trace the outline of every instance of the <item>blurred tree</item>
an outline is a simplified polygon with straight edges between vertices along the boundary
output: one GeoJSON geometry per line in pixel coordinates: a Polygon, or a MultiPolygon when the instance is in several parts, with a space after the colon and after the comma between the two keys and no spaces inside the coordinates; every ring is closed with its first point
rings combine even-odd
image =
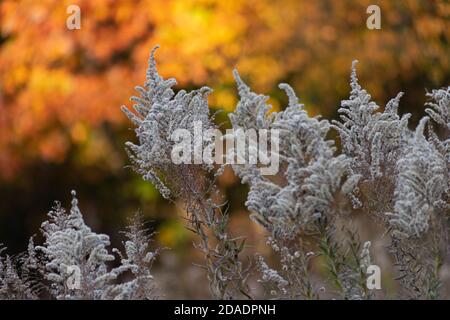
{"type": "Polygon", "coordinates": [[[231,71],[235,66],[255,90],[272,93],[275,108],[279,107],[282,94],[276,87],[277,82],[286,81],[292,84],[311,112],[334,117],[338,101],[349,94],[348,81],[351,60],[361,60],[359,73],[361,81],[381,104],[403,89],[407,92],[402,105],[411,111],[423,112],[424,89],[448,85],[450,81],[450,2],[443,0],[407,0],[403,1],[353,0],[346,1],[270,0],[160,0],[120,1],[2,0],[0,4],[0,193],[0,217],[20,216],[47,209],[52,198],[63,198],[70,188],[81,188],[80,197],[91,197],[107,216],[141,206],[137,199],[143,195],[155,202],[152,190],[136,184],[136,177],[122,169],[126,162],[123,152],[123,143],[128,136],[126,129],[129,124],[118,108],[132,95],[134,85],[142,84],[149,51],[157,42],[162,46],[157,57],[161,75],[177,77],[182,87],[212,86],[216,91],[210,98],[213,106],[231,111],[237,99],[231,71]],[[371,3],[381,6],[382,30],[369,30],[366,26],[366,9],[371,3]],[[66,29],[66,7],[73,4],[81,7],[81,30],[66,29]],[[19,205],[10,198],[19,193],[26,202],[19,205]]]}
{"type": "Polygon", "coordinates": [[[231,70],[235,65],[244,76],[250,79],[256,90],[270,91],[278,81],[288,81],[294,85],[301,96],[326,115],[334,114],[337,100],[349,91],[346,85],[351,59],[361,59],[361,78],[375,97],[384,101],[401,88],[413,97],[422,96],[425,86],[437,87],[449,81],[450,4],[446,1],[422,0],[392,1],[308,1],[284,0],[279,2],[255,0],[222,1],[210,0],[169,1],[163,0],[135,1],[61,1],[57,0],[33,1],[6,1],[1,2],[0,64],[2,103],[0,110],[0,167],[2,176],[12,176],[24,163],[42,159],[49,162],[63,162],[72,144],[80,145],[80,166],[102,161],[115,169],[122,163],[101,132],[101,124],[107,122],[117,125],[124,120],[117,106],[125,102],[135,84],[141,83],[149,48],[158,42],[163,47],[157,56],[163,73],[175,76],[183,86],[208,84],[217,90],[211,98],[213,104],[229,110],[234,107],[235,95],[231,80],[231,70]],[[382,30],[375,31],[366,29],[366,6],[377,3],[382,9],[382,30]],[[78,4],[81,9],[82,30],[67,30],[65,22],[67,16],[66,9],[69,4],[78,4]]]}

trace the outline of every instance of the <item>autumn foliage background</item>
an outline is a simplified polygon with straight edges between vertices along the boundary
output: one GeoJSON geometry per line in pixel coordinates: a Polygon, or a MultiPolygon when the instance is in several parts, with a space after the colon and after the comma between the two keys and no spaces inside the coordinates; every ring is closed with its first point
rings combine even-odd
{"type": "MultiPolygon", "coordinates": [[[[401,112],[412,112],[416,121],[424,109],[425,90],[450,84],[450,3],[444,0],[366,1],[249,0],[221,1],[212,0],[84,1],[18,1],[2,0],[0,4],[0,239],[12,252],[24,249],[28,237],[36,232],[54,199],[69,202],[69,190],[76,189],[88,223],[96,230],[114,235],[124,226],[126,217],[139,209],[158,232],[156,245],[169,247],[156,267],[161,270],[161,281],[169,297],[197,297],[207,294],[193,284],[204,277],[192,264],[192,235],[183,228],[182,213],[161,199],[157,191],[129,169],[123,143],[134,138],[129,123],[119,109],[134,92],[134,85],[143,84],[149,51],[156,43],[161,46],[157,53],[158,69],[164,77],[176,77],[179,87],[192,88],[207,85],[214,88],[209,104],[224,111],[218,115],[218,122],[227,122],[226,112],[233,110],[238,99],[231,72],[235,66],[255,91],[270,94],[273,107],[278,110],[285,100],[276,84],[287,81],[294,87],[309,113],[335,118],[339,101],[349,96],[348,78],[352,59],[361,61],[358,72],[361,83],[382,106],[399,91],[407,92],[401,104],[401,112]],[[382,30],[368,30],[366,8],[371,4],[379,4],[382,14],[382,30]],[[81,7],[81,30],[68,30],[66,8],[73,3],[81,7]],[[177,279],[170,279],[174,272],[181,276],[177,279]]],[[[262,252],[267,252],[260,229],[250,221],[243,205],[247,190],[229,170],[218,181],[229,201],[234,233],[249,235],[248,243],[262,252]]]]}

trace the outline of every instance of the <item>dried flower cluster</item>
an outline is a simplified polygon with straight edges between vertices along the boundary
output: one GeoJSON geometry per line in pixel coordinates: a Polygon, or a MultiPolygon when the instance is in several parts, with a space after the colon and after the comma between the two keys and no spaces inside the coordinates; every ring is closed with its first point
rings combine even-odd
{"type": "MultiPolygon", "coordinates": [[[[175,164],[170,160],[175,143],[172,135],[175,130],[183,129],[192,136],[196,136],[194,124],[200,122],[202,132],[216,128],[209,113],[207,95],[212,90],[206,87],[186,93],[183,89],[175,95],[171,87],[177,83],[175,79],[164,80],[157,72],[154,55],[157,46],[151,52],[144,88],[140,87],[135,88],[141,93],[141,98],[132,97],[131,100],[138,103],[134,106],[137,115],[125,107],[121,108],[136,126],[135,132],[139,141],[138,145],[127,142],[128,150],[136,171],[157,187],[163,197],[175,200],[180,199],[189,215],[188,228],[200,237],[200,241],[195,245],[203,252],[205,259],[204,267],[207,271],[211,291],[214,297],[222,299],[230,298],[237,293],[249,297],[246,281],[248,269],[237,258],[244,247],[244,242],[229,235],[227,231],[228,214],[222,210],[222,206],[212,201],[216,191],[212,164],[194,160],[194,164],[175,164]]],[[[192,150],[203,149],[215,143],[212,138],[200,141],[193,139],[190,146],[192,150]]]]}
{"type": "MultiPolygon", "coordinates": [[[[284,83],[279,86],[288,93],[289,105],[283,112],[268,114],[267,97],[255,94],[235,75],[241,99],[234,113],[230,115],[233,127],[279,128],[282,132],[280,156],[286,163],[281,180],[261,176],[255,166],[233,166],[235,173],[251,186],[246,204],[254,216],[272,235],[272,248],[280,254],[280,261],[293,261],[285,244],[287,239],[297,238],[289,246],[303,253],[312,248],[312,254],[323,256],[334,283],[343,298],[350,299],[368,298],[372,296],[365,286],[366,272],[370,260],[369,241],[361,251],[359,241],[351,227],[344,230],[348,244],[339,237],[335,227],[342,219],[344,224],[352,224],[350,213],[366,214],[385,225],[387,237],[391,239],[390,250],[394,257],[403,289],[400,295],[416,298],[438,298],[440,288],[439,271],[447,254],[450,170],[448,133],[450,104],[449,88],[432,91],[428,96],[433,100],[426,111],[443,129],[441,135],[448,140],[439,139],[439,135],[430,124],[427,137],[424,132],[428,117],[424,117],[414,131],[408,128],[409,113],[400,117],[397,113],[402,92],[389,102],[382,113],[366,91],[358,83],[355,61],[352,66],[350,99],[343,101],[339,111],[341,121],[333,121],[332,127],[338,131],[343,153],[336,156],[334,142],[325,140],[330,126],[328,121],[308,117],[291,88],[284,83]],[[310,243],[305,245],[305,235],[310,243]],[[351,206],[345,205],[350,200],[351,206]]],[[[264,282],[271,281],[276,285],[272,293],[284,297],[293,286],[298,295],[308,298],[317,296],[318,292],[311,294],[311,281],[290,281],[286,274],[288,268],[283,262],[280,272],[270,269],[260,256],[258,259],[264,282]]],[[[303,259],[295,263],[296,269],[305,270],[309,263],[303,259]]],[[[305,271],[296,274],[309,277],[305,271]]]]}
{"type": "MultiPolygon", "coordinates": [[[[135,169],[142,175],[144,179],[154,184],[158,189],[163,197],[167,198],[179,196],[187,198],[194,192],[203,192],[201,187],[196,190],[191,190],[198,184],[202,171],[208,171],[212,168],[207,165],[197,165],[188,167],[174,165],[171,160],[171,153],[175,144],[171,137],[175,129],[186,129],[194,135],[194,122],[201,123],[203,131],[214,127],[209,116],[209,109],[206,96],[212,91],[207,87],[189,92],[182,90],[175,95],[172,88],[176,83],[175,79],[164,80],[157,72],[154,57],[155,47],[151,53],[144,87],[135,87],[142,97],[131,97],[135,103],[134,107],[136,114],[124,107],[121,108],[136,126],[136,135],[139,140],[138,146],[128,141],[126,145],[135,169]],[[186,185],[178,180],[181,175],[192,183],[189,189],[183,189],[186,185]]],[[[191,145],[194,149],[194,140],[191,145]]]]}
{"type": "MultiPolygon", "coordinates": [[[[194,123],[201,123],[202,130],[217,129],[208,108],[207,95],[212,91],[206,87],[189,92],[182,90],[175,94],[172,88],[177,82],[173,79],[165,80],[157,73],[154,55],[156,47],[151,53],[144,87],[137,87],[140,97],[133,97],[135,111],[122,109],[134,124],[138,142],[126,144],[133,167],[143,178],[156,186],[164,198],[181,201],[188,215],[187,228],[199,236],[196,246],[204,255],[206,271],[212,296],[220,299],[253,298],[254,294],[247,282],[257,274],[267,297],[286,299],[316,299],[320,298],[371,299],[384,295],[367,286],[369,268],[378,260],[369,237],[355,221],[363,216],[383,228],[381,237],[388,245],[388,252],[400,286],[397,297],[429,299],[442,297],[442,267],[447,264],[450,203],[450,86],[428,93],[427,116],[422,118],[414,130],[410,129],[410,114],[398,115],[401,92],[381,109],[357,81],[356,60],[352,65],[350,98],[343,101],[339,110],[339,120],[333,121],[309,116],[292,88],[285,83],[278,86],[286,92],[289,102],[283,111],[271,112],[268,97],[252,92],[235,70],[234,74],[240,99],[234,112],[229,114],[233,130],[278,130],[280,143],[275,151],[280,160],[280,172],[274,176],[262,175],[260,163],[232,164],[233,171],[250,188],[246,203],[252,218],[266,230],[268,243],[278,260],[271,268],[272,261],[258,254],[255,259],[256,269],[243,262],[244,241],[228,234],[229,216],[218,201],[215,177],[222,172],[222,167],[217,168],[210,163],[176,164],[170,160],[174,145],[171,133],[180,128],[195,135],[194,123]],[[338,133],[340,148],[328,137],[332,128],[338,133]]],[[[72,207],[68,213],[58,204],[49,214],[49,220],[41,225],[45,242],[38,247],[30,240],[28,252],[17,257],[0,257],[0,298],[19,299],[34,299],[45,295],[59,299],[148,299],[153,297],[153,279],[150,269],[155,256],[148,246],[150,239],[139,219],[126,232],[125,253],[109,249],[109,237],[92,231],[85,223],[73,194],[72,207]],[[79,289],[68,287],[70,266],[76,266],[81,273],[79,289]],[[120,266],[110,267],[115,258],[114,252],[120,257],[120,266]]],[[[199,146],[197,141],[192,141],[191,149],[208,147],[216,142],[204,138],[199,146]]]]}
{"type": "Polygon", "coordinates": [[[33,299],[42,298],[95,300],[106,299],[150,299],[155,298],[154,289],[154,280],[150,270],[157,253],[150,251],[149,244],[151,240],[147,230],[138,216],[134,217],[125,235],[127,239],[124,243],[125,251],[123,255],[118,249],[109,250],[110,243],[109,236],[93,232],[85,223],[79,207],[75,192],[72,191],[73,200],[69,213],[57,202],[54,208],[48,214],[49,219],[42,224],[41,230],[45,240],[41,246],[35,246],[31,238],[27,252],[16,257],[0,257],[0,299],[33,299]],[[113,263],[116,259],[114,252],[120,257],[120,263],[115,268],[113,263]]]}
{"type": "MultiPolygon", "coordinates": [[[[447,140],[440,140],[432,125],[428,126],[428,137],[424,133],[425,125],[429,118],[424,116],[414,132],[407,127],[410,114],[398,116],[398,108],[402,92],[390,101],[382,113],[369,94],[358,83],[355,60],[352,69],[350,98],[342,102],[339,121],[333,121],[332,127],[338,131],[342,147],[342,155],[335,156],[334,142],[324,140],[330,126],[328,121],[308,117],[291,88],[284,83],[279,86],[288,93],[289,105],[283,112],[268,114],[267,97],[252,93],[235,72],[241,99],[234,113],[230,115],[233,127],[279,128],[282,132],[280,156],[286,163],[281,181],[261,176],[255,166],[234,166],[235,171],[250,188],[247,203],[248,208],[254,212],[253,217],[272,233],[271,247],[280,254],[280,261],[293,261],[286,247],[278,245],[299,234],[319,238],[311,242],[319,243],[317,254],[325,257],[327,267],[343,298],[353,299],[370,298],[370,294],[364,284],[370,259],[369,241],[360,252],[358,240],[352,235],[346,250],[341,247],[334,226],[341,219],[349,223],[348,213],[356,209],[384,222],[391,241],[390,248],[398,267],[399,279],[404,285],[404,296],[419,298],[438,297],[439,283],[439,270],[447,253],[449,194],[449,142],[448,137],[450,102],[450,88],[432,91],[428,96],[433,100],[426,111],[430,117],[443,127],[443,136],[447,135],[447,140]],[[353,208],[346,206],[344,195],[348,196],[353,208]],[[420,240],[427,239],[425,247],[417,244],[420,240]]],[[[283,263],[280,272],[273,270],[259,257],[259,266],[265,282],[272,281],[276,286],[270,292],[286,298],[286,293],[294,287],[297,294],[306,298],[316,297],[317,293],[311,294],[311,281],[291,281],[285,272],[290,269],[306,270],[308,262],[303,259],[290,267],[283,263]]],[[[297,240],[292,247],[306,253],[304,242],[297,240]]],[[[301,276],[308,277],[307,272],[296,272],[301,276]]]]}
{"type": "Polygon", "coordinates": [[[266,104],[267,97],[253,93],[235,71],[235,76],[241,100],[239,102],[234,113],[229,115],[234,129],[277,129],[280,133],[279,156],[281,160],[281,167],[284,167],[281,182],[274,182],[270,178],[261,175],[257,165],[234,165],[233,168],[242,181],[251,185],[246,206],[257,214],[252,217],[280,238],[293,238],[303,229],[307,228],[310,224],[327,215],[332,215],[334,198],[338,192],[351,193],[358,182],[359,176],[351,175],[346,181],[344,177],[349,168],[350,160],[346,155],[335,156],[336,149],[332,140],[325,140],[331,124],[327,121],[309,117],[290,86],[282,83],[279,87],[285,90],[289,98],[289,104],[283,112],[266,114],[271,107],[266,104]]]}

